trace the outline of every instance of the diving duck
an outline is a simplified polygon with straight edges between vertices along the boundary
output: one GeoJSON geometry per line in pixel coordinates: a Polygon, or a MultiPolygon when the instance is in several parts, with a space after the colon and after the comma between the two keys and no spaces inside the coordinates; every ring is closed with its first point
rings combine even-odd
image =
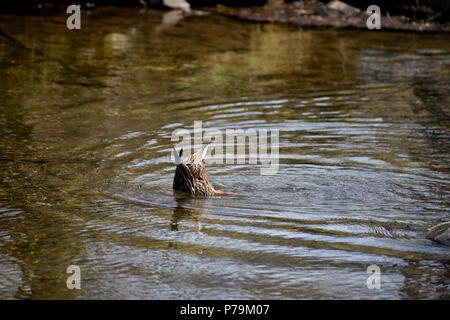
{"type": "Polygon", "coordinates": [[[202,196],[204,197],[222,195],[231,195],[231,194],[215,189],[209,180],[206,171],[204,158],[205,158],[208,146],[207,144],[190,156],[189,160],[181,160],[183,150],[182,148],[178,154],[175,148],[174,149],[175,160],[177,164],[173,183],[173,189],[180,191],[185,192],[194,196],[202,196]]]}
{"type": "Polygon", "coordinates": [[[446,222],[439,224],[430,229],[426,237],[428,239],[446,245],[450,245],[450,222],[446,222]]]}

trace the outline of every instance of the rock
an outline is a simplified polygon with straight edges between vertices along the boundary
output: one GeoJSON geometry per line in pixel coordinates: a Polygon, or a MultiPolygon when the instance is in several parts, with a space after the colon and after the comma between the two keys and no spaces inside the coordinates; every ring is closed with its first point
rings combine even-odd
{"type": "Polygon", "coordinates": [[[430,229],[426,237],[427,239],[446,245],[450,245],[450,222],[446,222],[437,225],[430,229]]]}
{"type": "Polygon", "coordinates": [[[181,9],[181,10],[189,12],[190,10],[190,5],[187,1],[183,0],[163,0],[163,4],[168,7],[174,9],[181,9]]]}
{"type": "Polygon", "coordinates": [[[360,12],[360,10],[341,1],[335,0],[327,4],[328,8],[339,11],[349,13],[356,13],[360,12]]]}

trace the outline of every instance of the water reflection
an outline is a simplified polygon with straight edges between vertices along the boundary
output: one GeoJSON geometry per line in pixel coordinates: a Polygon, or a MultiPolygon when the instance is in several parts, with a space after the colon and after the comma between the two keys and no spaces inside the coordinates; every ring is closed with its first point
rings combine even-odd
{"type": "Polygon", "coordinates": [[[175,195],[176,199],[176,208],[174,208],[172,217],[170,225],[172,231],[180,231],[180,224],[182,224],[184,219],[191,223],[195,224],[188,229],[191,231],[200,233],[202,228],[201,221],[201,215],[205,212],[197,208],[199,208],[206,203],[201,200],[189,198],[184,195],[180,195],[175,195]],[[191,208],[185,207],[186,205],[191,206],[191,208]]]}

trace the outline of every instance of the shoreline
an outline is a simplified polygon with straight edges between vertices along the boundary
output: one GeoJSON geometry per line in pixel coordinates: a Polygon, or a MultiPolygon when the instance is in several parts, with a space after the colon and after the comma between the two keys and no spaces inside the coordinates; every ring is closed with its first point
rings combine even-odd
{"type": "MultiPolygon", "coordinates": [[[[343,8],[336,9],[329,5],[314,0],[298,4],[275,4],[255,7],[235,8],[220,6],[212,11],[241,20],[262,23],[276,23],[285,24],[301,28],[328,29],[358,29],[369,30],[366,24],[369,14],[362,10],[347,5],[343,8]]],[[[385,15],[381,11],[381,29],[372,31],[394,31],[417,32],[450,32],[450,22],[443,23],[420,20],[402,16],[395,16],[385,15]]]]}

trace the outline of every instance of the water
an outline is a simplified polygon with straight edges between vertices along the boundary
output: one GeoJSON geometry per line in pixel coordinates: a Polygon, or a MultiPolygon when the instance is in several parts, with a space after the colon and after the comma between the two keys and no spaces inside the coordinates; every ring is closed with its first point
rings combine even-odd
{"type": "Polygon", "coordinates": [[[83,15],[81,31],[67,31],[64,14],[43,16],[1,15],[0,24],[0,299],[93,299],[265,298],[270,299],[326,298],[449,299],[449,248],[424,239],[428,228],[449,219],[450,195],[450,36],[446,34],[417,34],[359,31],[299,30],[282,26],[253,24],[216,16],[190,17],[175,23],[160,11],[140,11],[136,9],[99,9],[83,15]],[[280,164],[276,176],[260,176],[261,165],[241,164],[207,164],[213,185],[237,195],[233,198],[193,199],[172,194],[174,164],[170,162],[171,138],[174,129],[193,129],[194,121],[202,121],[204,128],[280,129],[280,164]],[[67,290],[67,266],[77,265],[81,267],[82,290],[67,290]],[[370,264],[381,267],[381,290],[369,290],[366,284],[370,264]]]}

